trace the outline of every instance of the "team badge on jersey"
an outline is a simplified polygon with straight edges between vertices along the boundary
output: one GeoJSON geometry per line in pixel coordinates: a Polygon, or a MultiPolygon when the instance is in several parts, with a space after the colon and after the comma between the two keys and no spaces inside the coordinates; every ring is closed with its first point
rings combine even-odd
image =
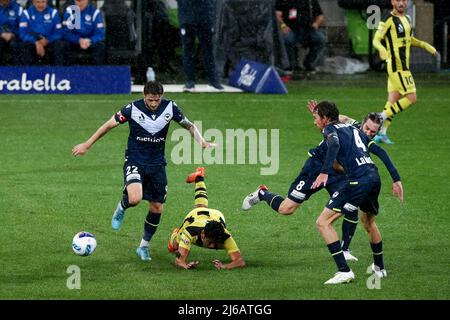
{"type": "Polygon", "coordinates": [[[51,17],[50,14],[45,14],[44,17],[45,20],[50,20],[51,17]]]}
{"type": "Polygon", "coordinates": [[[90,15],[86,15],[85,18],[85,20],[89,22],[90,20],[91,22],[92,17],[90,15]]]}
{"type": "Polygon", "coordinates": [[[10,13],[9,14],[11,17],[15,16],[15,12],[12,10],[8,12],[10,13]]]}
{"type": "Polygon", "coordinates": [[[172,116],[168,113],[167,112],[164,116],[164,118],[168,123],[170,121],[171,117],[172,116]]]}

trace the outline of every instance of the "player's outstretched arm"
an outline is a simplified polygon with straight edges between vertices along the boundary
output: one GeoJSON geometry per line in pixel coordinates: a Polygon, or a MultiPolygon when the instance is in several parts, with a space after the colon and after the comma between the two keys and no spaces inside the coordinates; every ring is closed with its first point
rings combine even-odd
{"type": "Polygon", "coordinates": [[[196,141],[204,148],[209,148],[218,146],[217,145],[217,144],[206,141],[203,137],[198,129],[195,125],[195,124],[191,122],[186,118],[183,119],[183,120],[179,122],[179,124],[189,131],[191,135],[194,139],[196,141]]]}
{"type": "Polygon", "coordinates": [[[394,182],[392,188],[393,195],[399,198],[402,203],[403,201],[403,194],[404,194],[402,185],[401,181],[396,181],[398,182],[394,182]]]}
{"type": "Polygon", "coordinates": [[[351,125],[355,124],[356,120],[348,116],[340,114],[339,117],[339,122],[346,124],[351,124],[351,125]]]}
{"type": "Polygon", "coordinates": [[[182,247],[179,247],[177,252],[176,253],[176,257],[175,262],[178,267],[185,269],[192,269],[196,267],[199,263],[199,261],[193,261],[188,263],[187,260],[188,256],[190,251],[182,247]]]}
{"type": "Polygon", "coordinates": [[[245,266],[245,262],[242,256],[238,250],[237,252],[233,252],[229,254],[230,257],[232,261],[231,262],[227,264],[223,264],[220,260],[217,260],[217,259],[213,261],[214,266],[219,270],[224,269],[231,269],[245,266]]]}
{"type": "Polygon", "coordinates": [[[113,128],[119,125],[120,124],[116,121],[114,116],[106,122],[100,127],[97,130],[88,140],[80,144],[74,146],[72,150],[72,154],[73,156],[84,155],[96,141],[97,141],[113,128]]]}
{"type": "Polygon", "coordinates": [[[431,45],[424,41],[422,41],[414,37],[411,37],[411,45],[417,47],[419,47],[425,50],[429,53],[436,56],[436,57],[440,56],[436,49],[431,45]]]}

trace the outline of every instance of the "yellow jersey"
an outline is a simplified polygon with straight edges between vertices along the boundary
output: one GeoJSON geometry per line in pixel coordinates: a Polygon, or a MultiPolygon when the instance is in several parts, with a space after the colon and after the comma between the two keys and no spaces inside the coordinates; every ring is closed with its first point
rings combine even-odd
{"type": "Polygon", "coordinates": [[[226,228],[225,219],[223,215],[219,210],[201,207],[202,208],[196,208],[189,212],[185,218],[175,238],[177,241],[179,246],[187,250],[191,249],[192,245],[203,247],[203,243],[200,236],[206,224],[210,221],[216,221],[221,223],[225,229],[225,233],[229,236],[225,241],[222,247],[216,249],[225,249],[228,254],[240,251],[230,232],[226,228]]]}

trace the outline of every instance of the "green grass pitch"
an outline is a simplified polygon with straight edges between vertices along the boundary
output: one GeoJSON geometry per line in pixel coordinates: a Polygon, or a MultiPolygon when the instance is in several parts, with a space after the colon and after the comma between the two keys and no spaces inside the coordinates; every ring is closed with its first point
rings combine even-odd
{"type": "MultiPolygon", "coordinates": [[[[72,146],[85,140],[119,108],[140,95],[102,96],[39,96],[0,96],[1,143],[0,162],[0,299],[343,299],[450,299],[449,201],[450,181],[450,141],[448,132],[450,96],[450,81],[448,74],[431,81],[426,76],[416,76],[418,103],[395,119],[389,133],[396,144],[386,147],[401,175],[405,191],[405,201],[403,205],[391,195],[391,181],[381,162],[377,161],[383,184],[380,200],[381,211],[377,221],[383,235],[385,262],[390,277],[382,280],[380,289],[368,290],[366,268],[373,261],[365,230],[359,225],[350,249],[360,260],[349,264],[356,274],[356,281],[348,285],[324,286],[323,282],[335,273],[335,265],[315,226],[315,220],[328,199],[325,190],[314,196],[293,215],[285,217],[277,214],[263,203],[246,213],[240,209],[243,197],[262,183],[283,196],[307,157],[307,151],[320,141],[321,137],[306,109],[306,101],[311,99],[335,101],[343,114],[360,119],[369,111],[381,111],[386,99],[385,75],[359,76],[289,83],[287,95],[222,94],[166,94],[166,98],[175,99],[190,120],[202,120],[203,129],[279,129],[279,169],[276,175],[260,176],[261,164],[222,164],[206,165],[210,206],[222,211],[247,263],[244,269],[217,271],[210,262],[215,259],[228,260],[225,252],[194,247],[190,258],[201,261],[197,270],[179,270],[173,264],[174,257],[166,250],[167,239],[172,229],[180,224],[193,205],[193,187],[184,182],[185,176],[197,167],[196,163],[175,165],[168,159],[169,192],[160,226],[150,245],[153,260],[149,264],[139,261],[134,251],[139,244],[147,208],[146,201],[128,211],[122,229],[118,232],[111,230],[111,215],[121,195],[123,155],[128,135],[128,125],[116,128],[102,139],[83,157],[71,157],[72,146]],[[71,241],[74,234],[83,230],[93,232],[99,241],[96,251],[91,257],[79,257],[72,252],[71,241]],[[77,265],[81,271],[81,289],[69,290],[66,285],[68,277],[67,267],[77,265]]],[[[172,123],[166,150],[167,158],[176,142],[170,142],[171,132],[179,126],[172,123]]],[[[340,234],[341,220],[335,225],[340,234]]]]}

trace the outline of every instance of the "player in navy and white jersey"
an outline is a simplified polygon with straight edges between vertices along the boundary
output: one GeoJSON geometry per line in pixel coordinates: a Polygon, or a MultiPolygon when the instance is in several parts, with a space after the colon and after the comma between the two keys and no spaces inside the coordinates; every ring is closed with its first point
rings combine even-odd
{"type": "MultiPolygon", "coordinates": [[[[346,263],[338,236],[332,225],[338,218],[350,212],[355,212],[360,208],[363,214],[362,220],[369,234],[370,242],[373,253],[374,263],[370,266],[379,278],[387,276],[383,261],[381,234],[375,222],[379,207],[378,198],[381,186],[381,181],[377,169],[370,156],[370,152],[380,157],[385,164],[387,154],[363,133],[352,125],[338,123],[339,111],[334,103],[323,101],[317,105],[314,115],[316,125],[322,132],[328,148],[321,172],[310,188],[314,189],[326,185],[328,181],[329,174],[333,169],[333,161],[337,161],[344,167],[347,181],[332,197],[316,221],[317,228],[327,244],[329,250],[335,261],[339,271],[324,284],[334,284],[350,282],[356,277],[346,263]]],[[[393,194],[403,200],[403,189],[398,174],[394,177],[393,194]]]]}
{"type": "Polygon", "coordinates": [[[204,140],[197,127],[185,117],[174,101],[163,99],[163,87],[159,82],[151,81],[144,86],[144,98],[133,102],[125,106],[106,122],[85,142],[73,147],[72,152],[74,156],[83,155],[90,149],[92,145],[112,129],[121,124],[128,122],[129,130],[128,144],[125,152],[124,177],[124,188],[122,200],[118,204],[112,218],[112,228],[116,230],[120,229],[125,215],[125,210],[138,204],[142,199],[149,201],[150,208],[144,224],[144,235],[136,252],[141,259],[145,261],[151,260],[148,250],[148,245],[158,226],[166,197],[167,185],[165,150],[166,138],[171,120],[175,121],[188,130],[196,141],[204,148],[216,146],[204,140]]]}

